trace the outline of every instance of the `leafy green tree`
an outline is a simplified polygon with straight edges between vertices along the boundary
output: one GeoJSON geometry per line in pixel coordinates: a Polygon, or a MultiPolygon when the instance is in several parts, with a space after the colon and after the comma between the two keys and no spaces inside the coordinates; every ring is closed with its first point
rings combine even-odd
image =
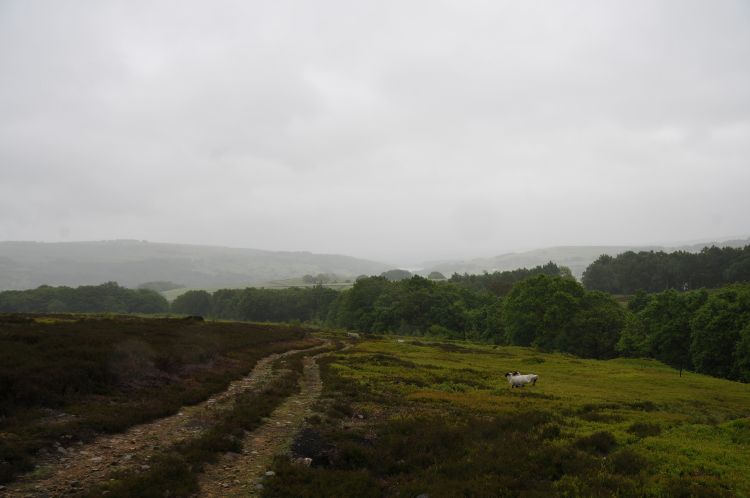
{"type": "Polygon", "coordinates": [[[745,251],[745,253],[730,265],[727,269],[725,275],[725,281],[732,283],[739,282],[750,282],[750,251],[745,251]]]}
{"type": "Polygon", "coordinates": [[[598,358],[610,358],[616,355],[616,345],[626,321],[626,311],[610,296],[601,292],[586,292],[580,284],[567,278],[539,275],[517,283],[506,297],[502,309],[502,320],[507,342],[515,345],[539,347],[543,349],[570,352],[580,356],[598,358]]]}
{"type": "Polygon", "coordinates": [[[41,286],[34,290],[0,292],[0,312],[56,312],[91,313],[111,312],[124,313],[163,313],[169,309],[169,305],[165,298],[155,291],[144,289],[132,290],[120,286],[115,282],[109,282],[94,286],[80,286],[76,288],[62,287],[41,286]]]}
{"type": "Polygon", "coordinates": [[[216,318],[235,320],[241,319],[239,308],[239,303],[242,290],[235,289],[221,289],[216,291],[212,295],[212,305],[211,310],[208,314],[216,318]]]}
{"type": "Polygon", "coordinates": [[[680,369],[691,368],[690,352],[691,332],[690,322],[697,309],[705,303],[708,294],[704,291],[684,293],[673,290],[669,290],[652,295],[647,305],[639,312],[638,316],[644,325],[646,334],[649,338],[650,354],[655,358],[669,365],[680,369]]]}
{"type": "Polygon", "coordinates": [[[586,289],[594,289],[606,292],[614,293],[618,293],[620,289],[619,279],[613,264],[615,258],[605,254],[602,255],[585,269],[582,276],[582,282],[586,289]]]}
{"type": "Polygon", "coordinates": [[[467,309],[467,338],[471,339],[499,344],[506,343],[506,335],[504,329],[502,314],[503,303],[502,299],[490,297],[484,304],[473,305],[467,309]]]}
{"type": "Polygon", "coordinates": [[[210,314],[212,309],[212,296],[206,290],[191,290],[182,294],[175,299],[171,306],[171,311],[175,313],[190,315],[198,315],[202,316],[210,314]]]}
{"type": "Polygon", "coordinates": [[[169,305],[167,301],[162,295],[155,291],[147,289],[138,289],[131,292],[125,300],[128,312],[135,313],[164,313],[168,311],[169,305]]]}
{"type": "Polygon", "coordinates": [[[750,285],[732,285],[710,295],[705,303],[696,312],[691,322],[692,340],[690,347],[691,359],[697,371],[703,373],[737,380],[741,375],[735,352],[739,346],[744,349],[744,338],[741,334],[750,322],[750,285]]]}
{"type": "Polygon", "coordinates": [[[748,322],[742,330],[741,330],[734,354],[735,371],[739,380],[750,383],[750,322],[748,322]]]}
{"type": "Polygon", "coordinates": [[[556,349],[560,339],[571,335],[575,316],[580,308],[580,300],[585,292],[577,282],[563,278],[539,275],[527,279],[515,285],[506,297],[502,311],[508,343],[516,345],[525,346],[535,345],[547,349],[556,349]]]}
{"type": "Polygon", "coordinates": [[[633,312],[636,313],[640,311],[647,306],[650,300],[649,294],[642,290],[639,290],[628,303],[628,309],[633,312]]]}
{"type": "Polygon", "coordinates": [[[385,277],[369,277],[358,279],[352,287],[342,295],[337,305],[337,313],[333,320],[335,324],[347,328],[365,331],[371,331],[376,319],[375,304],[379,297],[388,287],[390,283],[385,277]]]}
{"type": "Polygon", "coordinates": [[[623,328],[615,348],[618,353],[624,356],[631,357],[651,357],[652,351],[650,339],[643,322],[635,313],[627,313],[623,328]]]}
{"type": "Polygon", "coordinates": [[[608,294],[596,291],[585,292],[579,303],[580,308],[574,319],[574,328],[565,330],[566,336],[558,340],[558,349],[584,357],[603,359],[611,358],[616,356],[616,346],[626,322],[626,310],[608,294]]]}
{"type": "Polygon", "coordinates": [[[480,292],[489,292],[497,296],[503,296],[507,294],[516,283],[533,276],[540,275],[546,275],[566,278],[570,280],[574,280],[570,271],[567,267],[559,266],[550,261],[549,263],[529,269],[524,268],[510,271],[506,271],[471,275],[469,274],[460,275],[455,272],[450,279],[450,283],[469,289],[480,292]]]}
{"type": "Polygon", "coordinates": [[[679,251],[671,253],[648,251],[635,252],[629,251],[613,257],[603,254],[584,271],[582,282],[588,290],[598,290],[620,294],[631,294],[639,290],[658,292],[668,289],[683,289],[686,284],[688,289],[707,288],[715,288],[729,283],[750,281],[750,246],[739,248],[726,247],[722,248],[713,246],[704,248],[698,253],[679,251]]]}

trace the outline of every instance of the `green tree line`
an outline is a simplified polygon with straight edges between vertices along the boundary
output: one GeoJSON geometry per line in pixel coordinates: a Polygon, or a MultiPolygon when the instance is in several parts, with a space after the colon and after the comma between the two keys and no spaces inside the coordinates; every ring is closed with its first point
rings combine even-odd
{"type": "Polygon", "coordinates": [[[146,289],[130,289],[122,287],[114,282],[108,282],[100,285],[90,286],[80,286],[76,288],[66,287],[41,286],[33,290],[13,291],[0,292],[0,312],[41,313],[62,313],[66,312],[83,313],[111,312],[118,313],[164,313],[169,311],[169,303],[163,296],[154,290],[146,289]]]}
{"type": "Polygon", "coordinates": [[[545,275],[572,278],[569,267],[559,266],[552,262],[546,264],[529,269],[523,268],[507,271],[498,271],[490,273],[486,272],[482,274],[462,274],[454,273],[450,278],[450,282],[459,286],[478,291],[486,291],[498,296],[503,296],[509,293],[514,284],[529,277],[537,275],[545,275]]]}
{"type": "Polygon", "coordinates": [[[750,284],[734,284],[711,292],[704,290],[685,292],[671,290],[649,295],[641,292],[629,303],[630,313],[617,344],[617,351],[624,356],[652,357],[681,370],[688,369],[715,376],[750,382],[750,284]]]}
{"type": "Polygon", "coordinates": [[[9,291],[0,293],[0,312],[125,312],[152,313],[170,311],[174,313],[206,316],[219,319],[280,322],[299,321],[370,333],[384,333],[464,339],[561,351],[584,357],[604,359],[620,356],[652,357],[672,366],[750,383],[750,284],[733,284],[715,290],[679,291],[671,289],[657,293],[638,292],[626,307],[617,302],[610,293],[585,288],[562,270],[548,266],[548,270],[515,282],[502,297],[487,284],[495,281],[491,274],[459,282],[430,280],[419,276],[395,281],[382,276],[359,278],[349,290],[339,291],[322,287],[278,289],[224,289],[211,292],[196,290],[181,295],[169,307],[165,299],[153,291],[125,289],[114,283],[76,288],[44,286],[31,291],[9,291]]]}
{"type": "MultiPolygon", "coordinates": [[[[316,322],[327,326],[371,333],[393,333],[418,336],[437,336],[455,339],[465,339],[565,351],[587,357],[610,358],[616,355],[615,345],[625,324],[627,311],[610,296],[599,291],[587,291],[571,277],[541,273],[517,282],[505,297],[499,297],[482,285],[479,290],[450,282],[437,282],[418,276],[400,280],[391,280],[383,276],[359,278],[350,290],[336,291],[319,286],[314,288],[221,290],[211,293],[204,291],[190,291],[178,297],[171,305],[174,313],[207,315],[216,318],[264,321],[287,321],[294,320],[316,322]]],[[[562,272],[556,266],[554,273],[562,272]]]]}
{"type": "Polygon", "coordinates": [[[633,294],[640,290],[651,292],[658,292],[672,288],[682,290],[686,285],[688,289],[714,288],[733,283],[750,281],[750,245],[743,248],[721,247],[714,246],[705,248],[698,253],[679,251],[670,253],[649,251],[636,252],[630,251],[615,256],[602,255],[584,270],[582,281],[586,289],[603,291],[618,294],[633,294]]]}
{"type": "Polygon", "coordinates": [[[236,320],[284,322],[289,321],[312,322],[321,323],[325,321],[332,302],[339,298],[339,291],[317,285],[309,288],[265,289],[261,288],[223,289],[211,293],[201,290],[189,291],[177,297],[172,303],[171,310],[175,313],[210,316],[216,318],[236,320]]]}
{"type": "Polygon", "coordinates": [[[367,332],[465,339],[567,352],[584,357],[604,359],[620,356],[652,357],[672,366],[726,378],[750,382],[750,284],[735,284],[710,292],[703,290],[687,292],[672,290],[649,294],[640,291],[625,308],[606,292],[588,290],[572,278],[541,273],[516,282],[505,296],[499,297],[485,289],[478,291],[449,282],[437,282],[417,276],[405,280],[391,281],[384,277],[359,278],[350,290],[337,291],[321,287],[283,290],[265,289],[221,290],[213,293],[194,291],[182,295],[171,305],[174,312],[211,315],[217,318],[282,321],[295,320],[316,322],[327,326],[367,332]]]}

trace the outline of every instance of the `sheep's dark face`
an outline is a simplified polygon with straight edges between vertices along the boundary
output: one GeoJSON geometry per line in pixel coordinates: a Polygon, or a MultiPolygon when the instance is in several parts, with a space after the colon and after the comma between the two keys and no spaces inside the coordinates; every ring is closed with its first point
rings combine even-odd
{"type": "Polygon", "coordinates": [[[505,374],[505,378],[507,379],[513,376],[513,372],[508,372],[505,374]]]}

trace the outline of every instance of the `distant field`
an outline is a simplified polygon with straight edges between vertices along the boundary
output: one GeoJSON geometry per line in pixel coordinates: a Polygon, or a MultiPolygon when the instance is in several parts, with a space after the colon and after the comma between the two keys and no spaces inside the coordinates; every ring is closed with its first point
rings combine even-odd
{"type": "Polygon", "coordinates": [[[314,458],[312,468],[290,465],[286,459],[277,460],[277,476],[264,496],[384,496],[413,497],[425,493],[431,497],[489,496],[750,496],[750,386],[691,373],[682,373],[655,361],[624,359],[606,361],[586,360],[567,355],[542,353],[526,348],[481,346],[466,344],[437,344],[407,338],[364,341],[346,354],[339,354],[323,371],[327,398],[326,413],[297,444],[297,455],[314,458]],[[502,375],[512,369],[539,374],[538,385],[512,390],[502,375]]]}
{"type": "Polygon", "coordinates": [[[69,444],[90,439],[98,433],[116,433],[136,424],[175,413],[183,405],[196,403],[225,388],[230,381],[247,373],[260,358],[274,352],[285,351],[309,342],[303,330],[292,327],[232,322],[205,322],[181,319],[140,318],[135,316],[17,315],[0,315],[0,484],[33,466],[39,450],[62,440],[69,444]]]}

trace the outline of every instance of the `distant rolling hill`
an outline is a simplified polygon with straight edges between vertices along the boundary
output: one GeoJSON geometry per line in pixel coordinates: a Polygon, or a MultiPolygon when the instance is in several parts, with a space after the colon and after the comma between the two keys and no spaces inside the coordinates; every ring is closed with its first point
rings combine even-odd
{"type": "Polygon", "coordinates": [[[432,271],[437,271],[448,277],[454,273],[460,273],[479,274],[485,272],[503,271],[521,268],[530,268],[552,262],[570,268],[574,276],[580,280],[585,269],[602,254],[607,254],[613,256],[628,251],[659,251],[672,252],[677,251],[698,252],[704,247],[714,245],[721,247],[743,247],[750,244],[750,238],[743,239],[720,241],[711,241],[693,244],[670,247],[666,246],[563,246],[532,250],[524,252],[511,253],[485,258],[478,258],[461,261],[445,261],[423,264],[424,269],[418,273],[425,275],[432,271]]]}
{"type": "Polygon", "coordinates": [[[162,281],[177,282],[189,288],[207,288],[238,287],[272,281],[299,277],[306,274],[332,273],[337,275],[355,277],[362,274],[379,274],[393,267],[385,264],[341,255],[316,254],[305,252],[279,252],[251,249],[158,243],[128,240],[111,241],[50,243],[36,242],[0,242],[0,290],[18,290],[35,288],[40,285],[69,286],[96,284],[113,280],[124,286],[135,287],[145,282],[162,281]]]}

